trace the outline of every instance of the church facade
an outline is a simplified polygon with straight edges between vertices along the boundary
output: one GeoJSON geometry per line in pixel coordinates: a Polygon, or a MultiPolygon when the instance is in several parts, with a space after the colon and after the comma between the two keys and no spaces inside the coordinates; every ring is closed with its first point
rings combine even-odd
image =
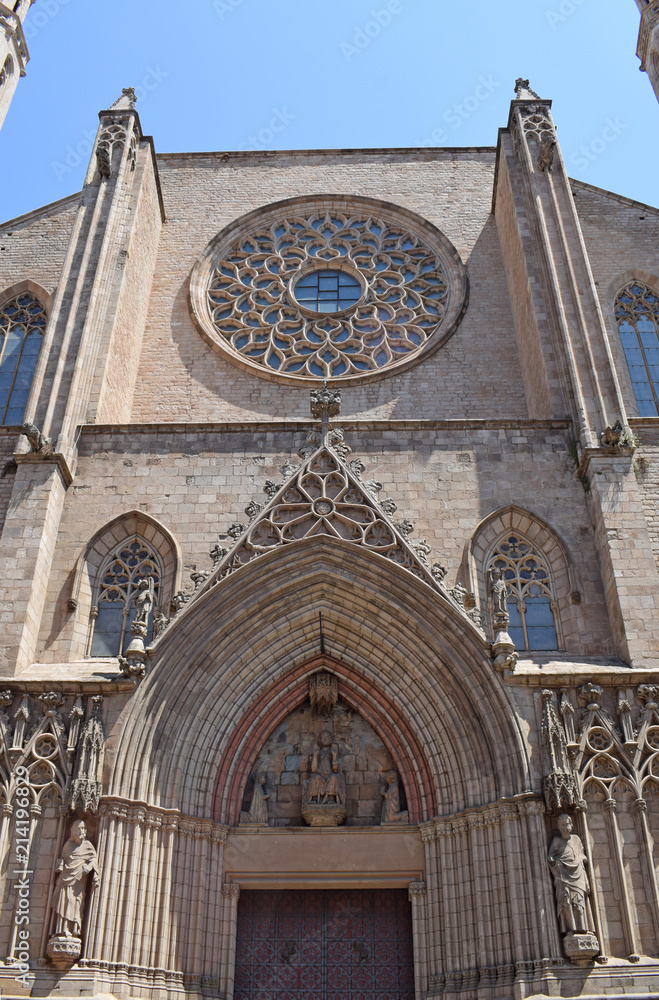
{"type": "Polygon", "coordinates": [[[659,992],[659,210],[567,177],[548,101],[521,79],[495,148],[158,154],[142,128],[130,88],[101,117],[83,191],[0,226],[0,448],[0,798],[0,982],[5,996],[203,997],[242,1000],[600,997],[659,992]]]}

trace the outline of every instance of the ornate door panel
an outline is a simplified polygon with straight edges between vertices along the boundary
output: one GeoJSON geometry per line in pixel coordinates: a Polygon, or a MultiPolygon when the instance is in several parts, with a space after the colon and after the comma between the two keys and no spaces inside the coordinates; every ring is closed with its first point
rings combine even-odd
{"type": "Polygon", "coordinates": [[[236,957],[235,1000],[414,1000],[411,914],[406,890],[309,890],[305,891],[243,891],[239,901],[236,957]]]}

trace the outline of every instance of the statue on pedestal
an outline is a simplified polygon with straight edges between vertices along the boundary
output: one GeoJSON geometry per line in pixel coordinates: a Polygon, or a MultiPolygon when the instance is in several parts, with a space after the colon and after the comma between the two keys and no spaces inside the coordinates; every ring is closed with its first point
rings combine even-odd
{"type": "Polygon", "coordinates": [[[554,837],[549,850],[548,862],[554,878],[557,911],[561,932],[565,935],[563,943],[566,954],[575,964],[586,964],[594,959],[601,949],[594,931],[594,923],[589,899],[590,885],[585,865],[586,855],[580,837],[574,833],[572,819],[568,814],[561,814],[558,820],[560,835],[554,837]]]}
{"type": "Polygon", "coordinates": [[[338,748],[330,731],[324,729],[317,738],[318,745],[311,758],[311,776],[305,784],[302,802],[302,817],[310,826],[333,825],[341,825],[346,819],[346,795],[345,780],[341,772],[338,748]]]}
{"type": "Polygon", "coordinates": [[[69,838],[62,850],[62,855],[56,867],[58,874],[51,906],[57,916],[55,933],[48,942],[47,953],[57,967],[68,967],[79,958],[81,951],[81,929],[86,887],[88,876],[93,872],[93,885],[98,887],[99,881],[98,857],[95,848],[87,838],[86,826],[83,820],[76,820],[72,825],[69,838]]]}

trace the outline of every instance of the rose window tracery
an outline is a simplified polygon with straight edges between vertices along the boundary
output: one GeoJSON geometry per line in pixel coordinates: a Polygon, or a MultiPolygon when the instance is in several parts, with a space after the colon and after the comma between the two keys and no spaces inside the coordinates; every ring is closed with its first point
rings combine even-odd
{"type": "Polygon", "coordinates": [[[212,344],[230,355],[232,359],[268,377],[288,380],[361,378],[402,366],[439,345],[454,329],[466,302],[466,277],[457,253],[443,236],[419,220],[419,226],[373,205],[356,202],[351,212],[342,198],[340,209],[327,198],[321,208],[301,204],[277,211],[271,210],[236,231],[222,234],[211,244],[196,269],[191,284],[191,299],[196,318],[212,344]]]}

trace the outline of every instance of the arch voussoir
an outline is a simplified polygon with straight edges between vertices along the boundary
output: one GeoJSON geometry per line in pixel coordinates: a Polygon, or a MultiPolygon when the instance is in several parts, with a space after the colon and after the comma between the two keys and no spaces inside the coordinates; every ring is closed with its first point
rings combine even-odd
{"type": "Polygon", "coordinates": [[[492,668],[487,646],[451,605],[407,571],[355,547],[320,537],[274,552],[214,587],[161,639],[149,673],[128,710],[112,782],[112,794],[150,801],[158,794],[158,805],[234,823],[241,784],[258,750],[258,739],[281,713],[303,697],[307,678],[319,653],[318,610],[322,611],[326,645],[346,698],[380,734],[400,767],[416,818],[454,812],[529,788],[529,770],[524,741],[506,692],[492,668]]]}

